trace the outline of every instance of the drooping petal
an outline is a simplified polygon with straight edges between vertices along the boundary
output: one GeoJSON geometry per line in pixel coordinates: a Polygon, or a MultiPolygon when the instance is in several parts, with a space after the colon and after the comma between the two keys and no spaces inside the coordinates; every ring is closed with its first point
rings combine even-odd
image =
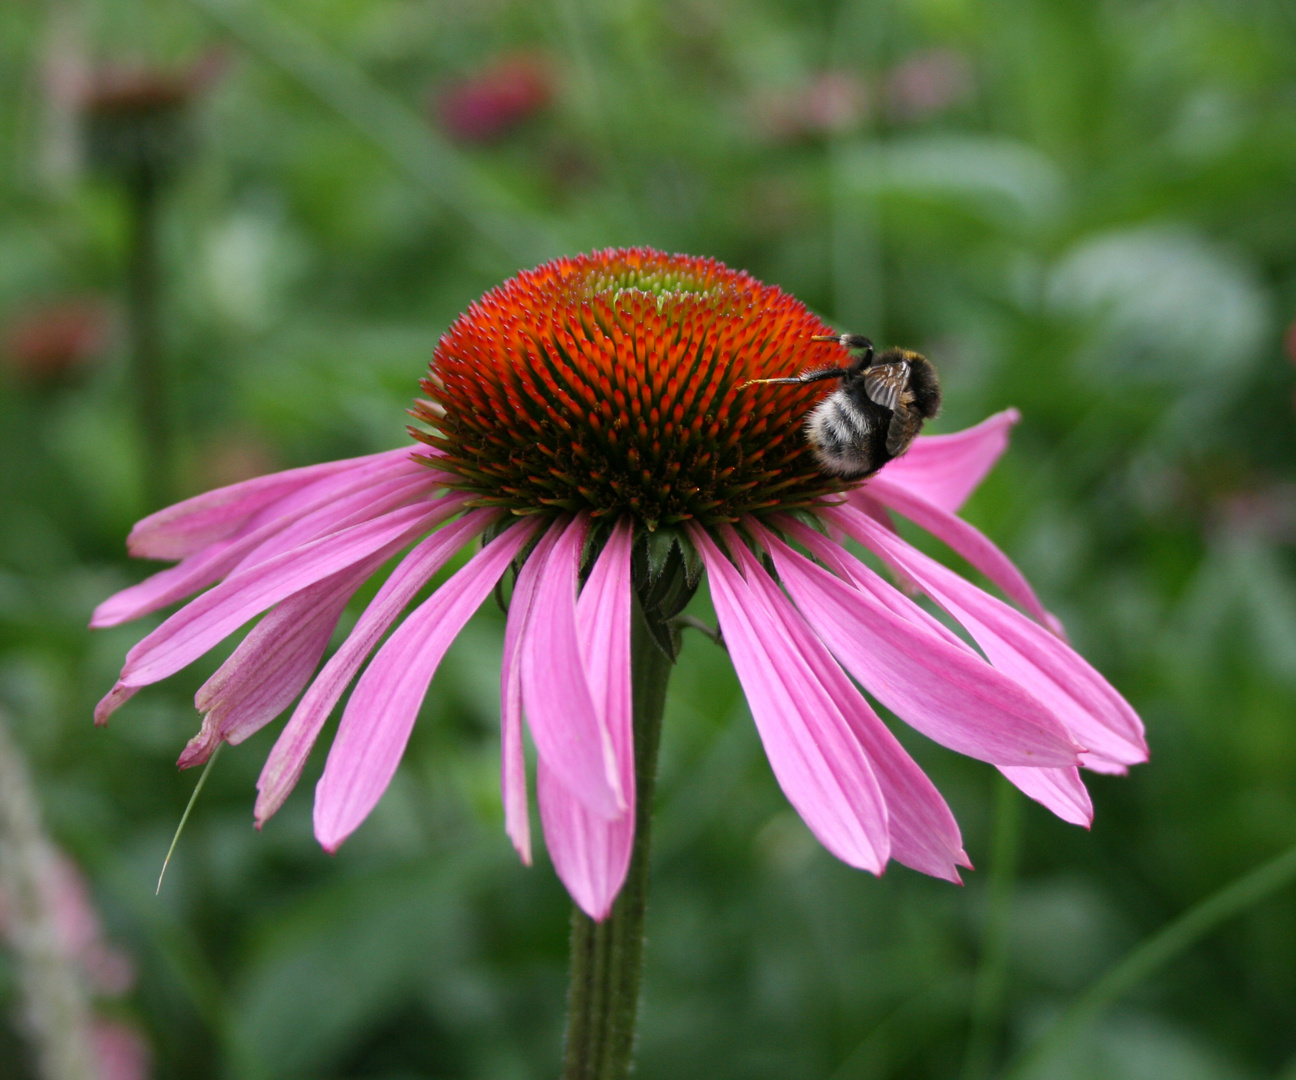
{"type": "Polygon", "coordinates": [[[1010,430],[1021,419],[1017,409],[1009,409],[993,415],[973,427],[950,434],[918,437],[904,455],[889,462],[881,471],[888,479],[950,513],[956,513],[994,465],[1007,447],[1010,430]]]}
{"type": "MultiPolygon", "coordinates": [[[[229,572],[231,576],[312,541],[373,518],[411,502],[424,501],[438,484],[430,470],[408,465],[409,474],[374,483],[350,496],[337,498],[318,510],[283,527],[244,554],[229,572]]],[[[467,498],[460,492],[440,497],[450,513],[458,512],[467,498]]]]}
{"type": "Polygon", "coordinates": [[[580,799],[588,809],[609,821],[618,817],[629,807],[622,787],[611,737],[593,699],[580,647],[576,608],[576,592],[580,557],[588,522],[579,516],[567,523],[543,565],[521,645],[520,663],[524,710],[537,752],[566,789],[580,799]]]}
{"type": "Polygon", "coordinates": [[[255,817],[258,827],[278,810],[297,783],[317,736],[341,696],[378,641],[414,597],[467,541],[480,532],[497,515],[487,510],[473,510],[427,537],[400,562],[361,616],[348,637],[311,684],[273,746],[259,778],[255,817]]]}
{"type": "MultiPolygon", "coordinates": [[[[772,768],[785,795],[813,833],[830,852],[848,864],[880,875],[891,853],[886,802],[863,751],[838,708],[771,609],[759,587],[747,582],[700,527],[688,531],[706,566],[713,600],[724,638],[772,768]]],[[[765,575],[765,570],[753,561],[747,568],[749,576],[765,575]]]]}
{"type": "Polygon", "coordinates": [[[850,494],[850,501],[860,507],[863,500],[875,499],[906,517],[941,540],[999,587],[1012,599],[1038,620],[1056,633],[1063,634],[1060,622],[1043,607],[1026,579],[1006,555],[976,528],[921,496],[879,474],[850,494]]]}
{"type": "Polygon", "coordinates": [[[230,577],[186,605],[129,651],[121,679],[126,686],[143,686],[164,678],[195,660],[251,618],[293,593],[385,550],[387,558],[453,511],[443,504],[425,502],[409,506],[311,542],[230,577]]]}
{"type": "MultiPolygon", "coordinates": [[[[810,554],[839,577],[853,584],[898,616],[926,627],[955,647],[973,653],[973,649],[947,626],[934,616],[862,564],[838,543],[790,517],[780,516],[777,520],[780,528],[808,550],[810,554]]],[[[839,529],[832,529],[844,539],[846,535],[839,529]]]]}
{"type": "Polygon", "coordinates": [[[182,562],[112,596],[96,608],[90,626],[97,628],[118,625],[169,605],[256,561],[272,552],[266,547],[287,529],[292,529],[293,547],[366,520],[424,495],[439,486],[439,474],[408,459],[393,459],[319,481],[291,495],[254,516],[239,535],[218,541],[185,558],[182,562]]]}
{"type": "Polygon", "coordinates": [[[97,704],[94,711],[94,722],[96,726],[102,726],[106,724],[113,713],[135,695],[139,691],[140,687],[127,686],[119,680],[108,693],[97,704]]]}
{"type": "Polygon", "coordinates": [[[632,530],[628,518],[619,521],[589,575],[577,604],[578,633],[592,697],[611,737],[621,788],[628,806],[618,818],[609,821],[587,809],[583,802],[566,788],[541,758],[537,768],[538,799],[547,847],[556,872],[578,905],[592,918],[600,921],[608,915],[625,879],[633,847],[635,823],[635,783],[630,645],[631,592],[630,565],[632,530]]]}
{"type": "MultiPolygon", "coordinates": [[[[748,572],[748,582],[762,590],[772,615],[781,622],[795,651],[805,659],[842,714],[865,755],[885,799],[892,858],[924,873],[958,883],[958,866],[969,866],[956,820],[936,788],[897,741],[784,594],[762,573],[748,572]]],[[[746,554],[743,563],[750,568],[755,561],[746,554]]]]}
{"type": "Polygon", "coordinates": [[[1119,766],[1140,763],[1148,758],[1142,725],[1136,713],[1105,679],[1062,640],[1002,601],[988,594],[883,529],[851,507],[838,507],[826,512],[852,536],[910,576],[920,587],[969,631],[995,667],[1009,675],[1049,707],[1088,750],[1082,762],[1098,757],[1119,766]]]}
{"type": "Polygon", "coordinates": [[[463,626],[490,593],[510,563],[535,531],[536,522],[522,521],[494,539],[410,615],[381,648],[359,680],[347,704],[317,788],[314,814],[315,836],[326,850],[333,851],[361,824],[385,792],[401,758],[420,707],[439,662],[463,626]]]}
{"type": "Polygon", "coordinates": [[[349,599],[380,564],[374,557],[323,580],[281,601],[253,628],[217,672],[196,692],[195,705],[203,714],[203,731],[187,746],[178,763],[182,769],[204,762],[218,741],[238,744],[281,713],[309,682],[349,599]]]}
{"type": "MultiPolygon", "coordinates": [[[[1023,688],[966,648],[959,648],[921,624],[897,616],[866,591],[847,584],[768,533],[761,538],[797,608],[832,652],[866,689],[903,720],[941,744],[972,757],[999,765],[1074,766],[1082,749],[1052,713],[1023,688]]],[[[861,563],[854,570],[862,577],[874,573],[861,563]]]]}
{"type": "Polygon", "coordinates": [[[561,531],[561,526],[547,529],[519,571],[509,604],[501,666],[501,786],[506,832],[525,865],[531,865],[532,858],[526,770],[524,754],[520,649],[540,573],[561,531]]]}
{"type": "Polygon", "coordinates": [[[1089,828],[1093,818],[1092,802],[1076,768],[1027,768],[1010,766],[1000,768],[1001,773],[1025,794],[1047,808],[1064,821],[1089,828]]]}
{"type": "Polygon", "coordinates": [[[142,582],[115,593],[96,607],[89,624],[93,630],[120,625],[155,611],[204,588],[216,581],[237,561],[238,555],[228,556],[229,549],[238,541],[232,538],[215,542],[188,556],[178,564],[151,575],[142,582]]]}
{"type": "Polygon", "coordinates": [[[314,483],[367,465],[411,456],[411,448],[407,446],[392,451],[283,471],[251,479],[207,492],[160,510],[136,523],[127,539],[128,550],[133,557],[178,561],[215,542],[232,536],[256,514],[272,504],[314,483]]]}

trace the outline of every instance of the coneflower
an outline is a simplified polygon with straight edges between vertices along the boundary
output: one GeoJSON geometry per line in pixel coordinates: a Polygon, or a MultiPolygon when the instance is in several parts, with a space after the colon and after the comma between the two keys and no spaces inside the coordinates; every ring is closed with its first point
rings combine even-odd
{"type": "Polygon", "coordinates": [[[1147,757],[1140,721],[1120,695],[1071,648],[1014,565],[956,512],[1004,449],[1016,413],[1001,413],[962,433],[922,438],[863,484],[849,485],[822,472],[801,430],[806,414],[833,386],[747,384],[845,360],[839,345],[811,342],[833,331],[790,295],[712,260],[630,248],[559,260],[518,275],[470,306],[439,341],[415,409],[417,446],[265,476],[193,498],[141,521],[129,536],[131,554],[179,563],[109,599],[95,613],[93,626],[118,625],[207,588],[131,650],[119,681],[95,712],[99,723],[141,687],[179,671],[257,615],[266,613],[196,697],[204,722],[180,762],[201,763],[221,741],[239,743],[299,700],[261,772],[255,819],[263,823],[288,797],[327,718],[357,674],[315,794],[315,835],[331,851],[361,824],[389,785],[439,661],[470,616],[507,576],[512,579],[501,670],[503,798],[507,832],[524,861],[531,860],[523,718],[535,743],[537,797],[548,850],[558,875],[589,920],[576,919],[567,1076],[586,1075],[595,1060],[628,1062],[637,989],[649,802],[666,680],[678,646],[678,618],[705,572],[723,636],[779,784],[816,837],[847,864],[880,874],[890,859],[953,882],[967,862],[957,824],[942,797],[876,714],[865,693],[939,744],[995,765],[1018,787],[1068,821],[1087,825],[1093,811],[1077,767],[1117,773],[1147,757]],[[892,510],[939,537],[1002,590],[1011,604],[991,596],[904,542],[890,523],[892,510]],[[346,602],[389,558],[411,546],[338,650],[316,671],[346,602]],[[859,541],[961,625],[976,647],[854,555],[843,540],[859,541]],[[414,595],[466,544],[481,536],[481,548],[422,604],[406,614],[414,595]]]}

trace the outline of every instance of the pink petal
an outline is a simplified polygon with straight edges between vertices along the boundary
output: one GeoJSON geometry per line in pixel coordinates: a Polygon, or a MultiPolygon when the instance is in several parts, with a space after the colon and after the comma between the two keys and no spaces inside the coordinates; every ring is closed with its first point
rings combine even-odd
{"type": "MultiPolygon", "coordinates": [[[[428,502],[431,490],[439,485],[427,469],[415,469],[412,474],[369,484],[364,490],[348,496],[333,498],[322,508],[284,526],[280,517],[275,520],[275,531],[242,556],[229,572],[231,576],[312,541],[375,518],[387,512],[416,501],[428,502]]],[[[439,498],[449,507],[447,517],[461,509],[467,497],[460,492],[439,498]]]]}
{"type": "Polygon", "coordinates": [[[974,527],[935,504],[878,474],[863,487],[854,490],[850,496],[851,503],[862,509],[862,500],[874,498],[903,515],[941,540],[985,575],[1017,603],[1056,633],[1061,634],[1061,626],[1057,619],[1044,609],[1026,579],[1002,551],[974,527]]]}
{"type": "Polygon", "coordinates": [[[379,454],[325,463],[266,475],[210,491],[165,508],[139,521],[132,529],[127,541],[128,551],[135,557],[169,560],[179,560],[215,542],[232,536],[256,514],[272,504],[318,481],[374,463],[411,455],[413,449],[408,446],[379,454]]]}
{"type": "MultiPolygon", "coordinates": [[[[870,693],[909,724],[941,744],[969,756],[997,764],[1061,766],[1074,765],[1081,750],[1053,714],[1033,696],[966,648],[957,647],[925,626],[897,616],[866,591],[852,587],[767,533],[762,540],[795,604],[830,650],[870,693]]],[[[855,576],[874,574],[862,564],[853,563],[855,576]]]]}
{"type": "Polygon", "coordinates": [[[522,521],[494,539],[410,615],[381,648],[356,685],[345,710],[316,791],[314,819],[316,837],[326,850],[333,851],[358,827],[380,799],[395,772],[431,680],[446,650],[537,528],[534,521],[522,521]]]}
{"type": "Polygon", "coordinates": [[[207,713],[202,716],[199,730],[186,744],[177,761],[177,768],[186,769],[206,762],[215,751],[221,740],[220,731],[220,717],[207,713]]]}
{"type": "Polygon", "coordinates": [[[473,510],[427,537],[400,562],[361,616],[350,635],[311,684],[272,748],[259,779],[255,815],[258,827],[276,812],[296,785],[313,745],[330,713],[378,641],[414,597],[467,541],[482,531],[497,515],[489,509],[473,510]]]}
{"type": "Polygon", "coordinates": [[[1141,721],[1131,707],[1097,671],[1060,639],[1007,604],[986,593],[883,529],[851,507],[841,507],[826,512],[850,534],[911,577],[939,604],[970,632],[992,663],[1045,703],[1089,751],[1084,760],[1099,757],[1119,766],[1139,763],[1148,759],[1141,721]]]}
{"type": "Polygon", "coordinates": [[[1008,409],[989,417],[976,426],[952,434],[918,437],[904,455],[888,463],[882,471],[887,479],[951,514],[957,512],[971,493],[981,482],[1007,447],[1010,430],[1021,419],[1017,409],[1008,409]]]}
{"type": "Polygon", "coordinates": [[[153,574],[141,582],[111,596],[96,607],[89,624],[91,628],[99,629],[119,625],[155,611],[191,594],[219,579],[237,560],[237,555],[226,557],[236,540],[227,539],[218,541],[189,556],[177,565],[153,574]]]}
{"type": "MultiPolygon", "coordinates": [[[[868,594],[899,617],[920,624],[943,638],[953,646],[974,654],[973,649],[947,626],[908,597],[857,560],[839,543],[819,533],[793,518],[781,515],[778,520],[779,527],[808,550],[810,554],[839,577],[851,583],[868,594]]],[[[840,530],[832,530],[844,537],[840,530]]]]}
{"type": "Polygon", "coordinates": [[[619,780],[628,805],[622,816],[609,821],[590,811],[579,798],[565,788],[541,758],[537,770],[538,801],[548,850],[556,872],[577,904],[592,918],[600,921],[608,915],[625,879],[633,846],[635,823],[635,781],[630,647],[631,615],[630,559],[632,531],[628,518],[619,521],[589,575],[577,605],[578,630],[591,693],[596,709],[603,714],[617,761],[619,780]]]}
{"type": "Polygon", "coordinates": [[[547,847],[556,873],[577,905],[594,920],[601,921],[607,917],[624,882],[633,845],[635,818],[633,810],[627,809],[619,818],[607,821],[589,812],[578,798],[566,789],[541,758],[537,764],[537,798],[547,847]]]}
{"type": "Polygon", "coordinates": [[[458,507],[426,502],[406,507],[324,537],[234,575],[186,605],[129,651],[121,680],[128,686],[143,686],[173,674],[213,647],[250,618],[295,592],[386,549],[388,557],[458,507]]]}
{"type": "Polygon", "coordinates": [[[108,693],[97,704],[94,711],[94,723],[98,726],[105,726],[112,714],[135,695],[140,688],[126,686],[119,680],[108,693]]]}
{"type": "MultiPolygon", "coordinates": [[[[213,543],[178,564],[110,597],[95,610],[90,626],[98,628],[120,624],[171,604],[211,584],[235,569],[263,559],[250,556],[272,554],[267,545],[290,527],[296,546],[358,523],[406,503],[439,486],[438,473],[409,461],[394,458],[321,481],[289,496],[254,517],[240,535],[213,543]]],[[[446,497],[461,506],[465,497],[457,495],[446,497]]]]}
{"type": "Polygon", "coordinates": [[[561,531],[561,525],[546,530],[519,571],[509,604],[501,666],[501,786],[506,832],[525,865],[531,865],[532,859],[527,784],[522,725],[522,696],[520,650],[540,573],[561,531]]]}
{"type": "Polygon", "coordinates": [[[1076,768],[1036,768],[1000,767],[1002,774],[1025,794],[1041,804],[1068,823],[1090,827],[1093,817],[1092,802],[1076,768]]]}
{"type": "Polygon", "coordinates": [[[933,784],[900,745],[785,596],[771,580],[749,573],[749,582],[760,585],[771,611],[787,632],[793,650],[805,659],[840,711],[868,761],[886,803],[892,857],[918,871],[959,883],[958,866],[970,866],[955,818],[933,784]]]}
{"type": "Polygon", "coordinates": [[[890,855],[890,842],[886,803],[866,757],[841,712],[777,617],[764,587],[768,579],[763,567],[745,555],[741,544],[732,545],[744,559],[749,584],[702,530],[694,526],[688,531],[706,566],[713,600],[724,638],[774,773],[787,798],[823,845],[845,863],[880,875],[890,855]]]}
{"type": "Polygon", "coordinates": [[[199,734],[178,761],[182,769],[204,762],[217,741],[239,744],[281,713],[308,683],[333,634],[343,610],[360,585],[378,569],[382,562],[373,557],[356,566],[331,576],[281,601],[252,629],[221,668],[198,691],[194,704],[204,715],[203,728],[213,727],[215,742],[199,734]]]}
{"type": "Polygon", "coordinates": [[[628,807],[611,738],[592,696],[580,647],[576,610],[578,565],[588,523],[580,515],[567,524],[542,567],[520,651],[523,704],[537,752],[565,788],[581,799],[588,809],[607,820],[618,818],[628,807]]]}
{"type": "MultiPolygon", "coordinates": [[[[971,866],[963,849],[957,822],[939,792],[879,718],[794,607],[771,583],[770,596],[783,599],[776,609],[794,644],[794,648],[809,662],[847,720],[870,763],[887,803],[893,858],[921,872],[956,882],[960,881],[956,866],[971,866]]],[[[758,537],[764,531],[755,526],[758,537]]]]}

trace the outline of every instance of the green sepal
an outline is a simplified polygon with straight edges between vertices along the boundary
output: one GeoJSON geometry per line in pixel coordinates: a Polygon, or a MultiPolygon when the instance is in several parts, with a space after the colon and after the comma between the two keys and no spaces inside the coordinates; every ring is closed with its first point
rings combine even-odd
{"type": "Polygon", "coordinates": [[[672,621],[687,605],[695,593],[702,575],[703,564],[691,541],[680,528],[666,527],[652,532],[643,530],[636,537],[632,552],[632,581],[640,602],[648,629],[654,642],[672,662],[678,657],[681,643],[679,628],[672,621]]]}

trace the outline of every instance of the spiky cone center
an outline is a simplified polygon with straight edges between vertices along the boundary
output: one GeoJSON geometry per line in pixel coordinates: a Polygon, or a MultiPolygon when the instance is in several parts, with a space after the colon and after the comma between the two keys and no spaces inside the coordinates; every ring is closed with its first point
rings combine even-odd
{"type": "Polygon", "coordinates": [[[833,331],[794,298],[711,259],[669,255],[639,247],[559,259],[512,278],[470,306],[440,339],[422,388],[428,397],[411,411],[420,424],[413,436],[441,451],[438,467],[454,473],[480,506],[498,506],[516,514],[587,511],[596,517],[630,512],[650,530],[690,520],[709,526],[751,515],[804,508],[844,486],[821,472],[801,430],[806,413],[833,385],[743,385],[751,380],[786,376],[841,360],[835,346],[810,341],[833,331]]]}

